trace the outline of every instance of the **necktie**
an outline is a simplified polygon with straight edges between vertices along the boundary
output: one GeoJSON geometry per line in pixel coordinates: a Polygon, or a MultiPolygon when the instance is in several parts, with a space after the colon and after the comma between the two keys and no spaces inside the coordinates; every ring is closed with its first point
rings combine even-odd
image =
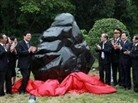
{"type": "Polygon", "coordinates": [[[116,37],[114,43],[117,43],[118,41],[118,39],[116,37]]]}
{"type": "Polygon", "coordinates": [[[122,42],[122,47],[124,47],[125,43],[125,41],[122,42]]]}
{"type": "Polygon", "coordinates": [[[27,42],[27,46],[29,49],[30,45],[29,42],[27,42]]]}
{"type": "Polygon", "coordinates": [[[134,45],[133,43],[132,50],[133,51],[137,50],[136,49],[135,43],[134,45]]]}
{"type": "MultiPolygon", "coordinates": [[[[105,57],[105,55],[103,51],[101,53],[101,58],[104,59],[105,57]]],[[[102,49],[104,49],[104,42],[102,45],[102,49]]]]}
{"type": "Polygon", "coordinates": [[[123,47],[125,45],[125,41],[123,41],[123,47]]]}

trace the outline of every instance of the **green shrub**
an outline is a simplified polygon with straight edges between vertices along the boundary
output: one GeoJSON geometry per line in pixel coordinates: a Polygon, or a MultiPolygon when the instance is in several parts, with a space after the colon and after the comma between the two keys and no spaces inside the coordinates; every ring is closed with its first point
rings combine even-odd
{"type": "Polygon", "coordinates": [[[123,23],[116,19],[112,18],[103,18],[105,19],[97,20],[93,26],[93,28],[89,31],[88,35],[86,35],[84,36],[90,47],[92,52],[95,53],[95,48],[96,48],[95,44],[100,42],[100,35],[103,33],[107,33],[109,36],[109,38],[113,37],[113,32],[114,28],[119,28],[123,31],[128,31],[126,27],[123,23]]]}
{"type": "Polygon", "coordinates": [[[91,38],[88,36],[88,32],[84,29],[82,29],[81,32],[88,45],[90,45],[91,38]]]}

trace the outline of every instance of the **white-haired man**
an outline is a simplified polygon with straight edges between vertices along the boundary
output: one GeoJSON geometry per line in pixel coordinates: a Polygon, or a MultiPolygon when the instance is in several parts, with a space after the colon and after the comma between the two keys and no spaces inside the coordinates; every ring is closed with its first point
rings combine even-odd
{"type": "Polygon", "coordinates": [[[111,58],[110,60],[112,46],[111,42],[108,41],[108,34],[103,33],[102,35],[101,33],[101,39],[100,37],[101,41],[97,46],[97,50],[95,51],[99,52],[99,71],[100,79],[102,82],[110,85],[111,83],[111,70],[110,66],[111,62],[111,58]],[[105,74],[104,76],[104,72],[105,70],[105,74]]]}

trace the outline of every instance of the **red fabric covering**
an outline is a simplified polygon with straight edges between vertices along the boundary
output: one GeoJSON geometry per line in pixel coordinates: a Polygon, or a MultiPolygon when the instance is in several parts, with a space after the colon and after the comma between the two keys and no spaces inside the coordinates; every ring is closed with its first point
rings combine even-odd
{"type": "MultiPolygon", "coordinates": [[[[27,91],[31,94],[37,96],[53,96],[62,95],[68,92],[74,92],[74,91],[78,93],[82,93],[87,92],[97,94],[103,94],[112,93],[116,92],[116,89],[113,87],[106,84],[104,84],[101,82],[100,82],[98,77],[96,76],[90,76],[81,72],[74,72],[69,75],[60,83],[56,80],[50,80],[50,79],[45,82],[36,80],[35,81],[31,80],[30,79],[27,87],[27,91]]],[[[17,81],[13,87],[13,92],[17,92],[18,89],[21,83],[21,79],[17,81]]]]}

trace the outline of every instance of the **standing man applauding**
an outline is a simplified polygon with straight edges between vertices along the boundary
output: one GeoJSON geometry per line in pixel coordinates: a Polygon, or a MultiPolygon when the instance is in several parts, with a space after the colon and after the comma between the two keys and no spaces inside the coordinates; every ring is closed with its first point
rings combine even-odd
{"type": "Polygon", "coordinates": [[[4,96],[5,95],[4,90],[4,83],[6,75],[6,73],[8,69],[8,54],[6,49],[5,46],[7,40],[7,36],[5,34],[1,33],[0,36],[0,96],[4,96]]]}
{"type": "Polygon", "coordinates": [[[97,46],[97,47],[96,51],[99,52],[99,71],[100,79],[102,82],[110,85],[111,84],[111,80],[110,82],[111,78],[111,70],[110,66],[111,62],[111,58],[110,60],[112,46],[111,42],[108,41],[108,35],[104,33],[102,34],[101,35],[101,41],[97,46]]]}
{"type": "Polygon", "coordinates": [[[130,46],[132,46],[130,51],[127,51],[126,54],[127,54],[131,57],[132,65],[132,70],[133,80],[133,84],[134,88],[133,86],[134,92],[138,93],[138,34],[137,34],[133,36],[133,44],[130,46]]]}
{"type": "Polygon", "coordinates": [[[121,39],[119,47],[120,45],[119,49],[120,47],[120,67],[121,79],[123,88],[125,88],[127,90],[131,89],[131,61],[130,56],[126,53],[131,50],[131,46],[132,44],[128,39],[128,33],[127,32],[123,32],[121,36],[121,39]]]}
{"type": "Polygon", "coordinates": [[[120,38],[122,34],[122,30],[118,28],[115,28],[114,30],[114,34],[112,39],[111,40],[112,45],[111,58],[111,67],[113,80],[113,84],[115,87],[118,83],[120,87],[121,85],[122,87],[121,75],[121,71],[119,70],[121,70],[120,67],[119,60],[120,62],[120,47],[119,49],[120,45],[119,47],[121,39],[122,38],[120,38]],[[119,73],[119,77],[118,75],[119,73]]]}
{"type": "Polygon", "coordinates": [[[33,55],[36,51],[37,50],[36,47],[32,46],[30,42],[31,38],[32,37],[30,32],[26,32],[25,34],[24,32],[23,39],[23,40],[18,43],[17,46],[18,62],[18,67],[19,67],[23,78],[22,81],[20,88],[18,90],[19,94],[25,93],[26,91],[26,86],[27,86],[30,75],[31,64],[32,62],[32,57],[33,55]]]}

